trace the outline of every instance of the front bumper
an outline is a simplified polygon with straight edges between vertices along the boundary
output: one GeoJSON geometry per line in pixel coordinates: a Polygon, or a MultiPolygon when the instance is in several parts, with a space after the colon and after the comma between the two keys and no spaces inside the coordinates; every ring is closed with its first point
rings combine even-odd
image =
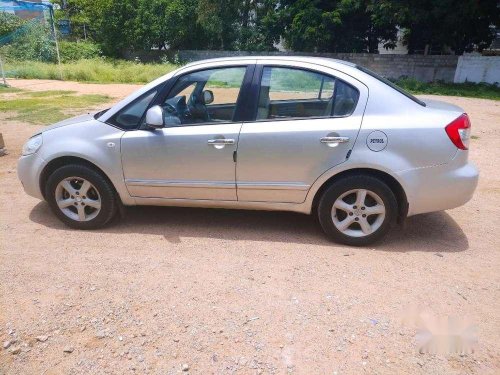
{"type": "Polygon", "coordinates": [[[36,152],[34,154],[23,156],[18,160],[17,170],[18,176],[21,182],[26,193],[29,195],[42,200],[44,199],[43,195],[40,189],[40,176],[46,163],[36,152]]]}
{"type": "Polygon", "coordinates": [[[458,151],[456,156],[450,163],[431,167],[421,168],[400,172],[399,177],[405,182],[407,195],[409,206],[408,216],[424,213],[450,209],[461,206],[468,202],[472,197],[478,183],[479,173],[476,167],[471,163],[466,161],[467,155],[462,151],[458,151]]]}

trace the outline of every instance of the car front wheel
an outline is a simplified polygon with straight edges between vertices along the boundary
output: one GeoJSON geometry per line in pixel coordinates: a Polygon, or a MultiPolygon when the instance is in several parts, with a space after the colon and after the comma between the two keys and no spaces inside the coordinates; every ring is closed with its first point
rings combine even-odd
{"type": "Polygon", "coordinates": [[[60,168],[53,172],[48,179],[46,187],[46,198],[51,208],[61,221],[72,228],[81,229],[93,229],[105,226],[114,216],[117,208],[114,190],[110,183],[99,173],[90,167],[83,165],[68,165],[60,168]]]}
{"type": "Polygon", "coordinates": [[[386,235],[396,221],[397,213],[397,202],[393,192],[384,182],[372,176],[354,175],[342,179],[336,182],[325,191],[320,199],[317,212],[321,226],[325,233],[336,242],[354,246],[362,246],[371,244],[379,240],[386,235]]]}

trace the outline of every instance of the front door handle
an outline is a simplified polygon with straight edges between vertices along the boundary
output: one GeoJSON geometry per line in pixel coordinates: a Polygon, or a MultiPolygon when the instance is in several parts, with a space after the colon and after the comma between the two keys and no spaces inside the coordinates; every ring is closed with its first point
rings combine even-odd
{"type": "Polygon", "coordinates": [[[322,137],[320,140],[321,143],[324,143],[328,144],[333,143],[346,143],[350,141],[349,137],[343,137],[337,136],[339,137],[322,137]]]}
{"type": "Polygon", "coordinates": [[[235,140],[233,139],[211,139],[206,142],[210,145],[230,145],[235,144],[235,140]]]}

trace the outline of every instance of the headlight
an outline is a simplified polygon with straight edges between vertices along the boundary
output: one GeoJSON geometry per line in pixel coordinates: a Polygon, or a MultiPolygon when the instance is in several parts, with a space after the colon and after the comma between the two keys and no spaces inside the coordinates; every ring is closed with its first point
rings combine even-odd
{"type": "Polygon", "coordinates": [[[42,144],[42,135],[40,134],[29,139],[24,145],[22,149],[22,154],[23,156],[32,154],[38,151],[42,144]]]}

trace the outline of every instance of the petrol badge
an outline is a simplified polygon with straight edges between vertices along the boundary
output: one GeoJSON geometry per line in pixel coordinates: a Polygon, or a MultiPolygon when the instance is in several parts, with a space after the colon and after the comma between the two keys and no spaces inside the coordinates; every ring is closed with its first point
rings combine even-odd
{"type": "Polygon", "coordinates": [[[382,151],[387,145],[388,140],[387,136],[384,132],[380,131],[374,131],[368,135],[367,140],[367,145],[370,150],[377,152],[382,151]]]}

